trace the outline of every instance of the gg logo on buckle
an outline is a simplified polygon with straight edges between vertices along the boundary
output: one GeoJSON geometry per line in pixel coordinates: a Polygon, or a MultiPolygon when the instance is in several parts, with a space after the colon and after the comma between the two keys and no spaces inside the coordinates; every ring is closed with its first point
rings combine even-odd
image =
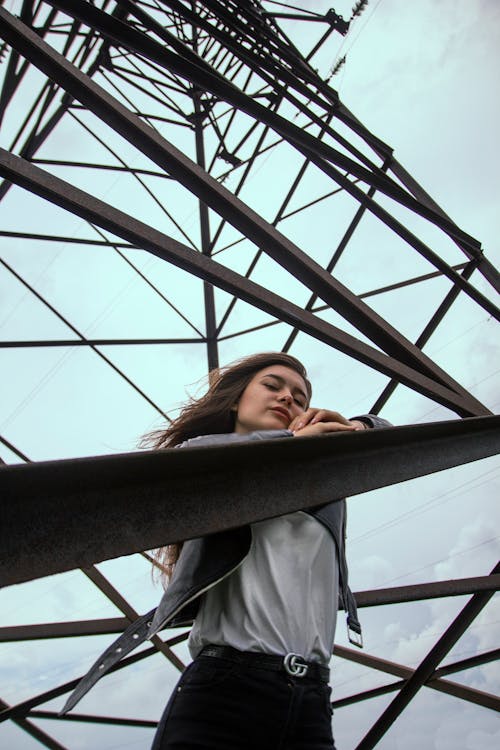
{"type": "Polygon", "coordinates": [[[284,657],[283,662],[285,671],[292,676],[299,677],[304,677],[307,673],[308,669],[308,665],[303,662],[303,658],[300,654],[289,653],[284,657]]]}

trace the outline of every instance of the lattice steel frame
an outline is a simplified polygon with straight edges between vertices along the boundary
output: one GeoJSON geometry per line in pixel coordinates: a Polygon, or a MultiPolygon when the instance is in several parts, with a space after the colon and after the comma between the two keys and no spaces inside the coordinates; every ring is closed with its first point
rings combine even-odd
{"type": "MultiPolygon", "coordinates": [[[[47,76],[8,151],[0,150],[0,201],[15,183],[90,222],[100,237],[83,243],[113,248],[129,264],[122,250],[140,247],[204,280],[205,333],[192,324],[183,310],[176,310],[194,331],[192,339],[88,339],[4,260],[1,264],[75,333],[77,340],[2,341],[1,347],[88,346],[164,417],[164,411],[98,347],[118,344],[205,343],[209,369],[219,365],[218,344],[226,338],[224,329],[239,298],[294,327],[282,349],[288,352],[300,330],[391,378],[372,408],[378,412],[400,382],[464,417],[479,417],[480,428],[490,420],[488,409],[421,351],[460,294],[467,295],[498,321],[499,309],[468,280],[476,270],[498,291],[499,275],[482,252],[479,243],[459,228],[395,159],[390,148],[366,129],[342,103],[335,90],[316,73],[310,61],[335,30],[345,35],[350,25],[330,10],[324,17],[310,12],[273,12],[267,3],[212,0],[120,0],[91,4],[82,0],[24,0],[19,20],[0,7],[0,35],[10,47],[0,99],[0,123],[32,65],[47,76]],[[136,169],[124,162],[113,168],[140,178],[153,175],[179,182],[198,198],[201,243],[198,249],[170,214],[169,218],[186,240],[184,244],[92,196],[42,168],[62,166],[106,170],[110,165],[36,158],[38,151],[65,117],[77,118],[83,106],[148,157],[158,169],[136,169]],[[372,214],[437,269],[431,273],[356,295],[331,276],[366,212],[372,214]],[[341,190],[353,198],[359,206],[325,269],[276,229],[286,218],[341,190]],[[452,286],[414,344],[362,301],[371,296],[441,275],[448,278],[452,286]],[[303,156],[303,164],[272,222],[266,221],[237,197],[260,156],[282,140],[303,156]],[[455,242],[466,257],[452,267],[386,208],[375,199],[377,194],[430,223],[455,242]],[[310,298],[303,308],[249,279],[263,252],[286,268],[310,290],[310,298]],[[232,271],[211,257],[225,250],[219,243],[226,222],[259,247],[245,275],[232,271]],[[331,192],[293,211],[287,209],[310,163],[333,182],[331,192]],[[307,56],[301,54],[277,23],[289,17],[319,24],[324,32],[307,56]],[[191,160],[164,137],[169,126],[188,129],[195,138],[196,161],[191,160]],[[150,115],[119,91],[120,80],[161,105],[167,116],[150,115]],[[314,314],[330,307],[371,341],[369,345],[314,314]],[[250,123],[235,149],[226,147],[236,112],[246,113],[250,123]],[[215,313],[214,286],[232,294],[232,300],[219,321],[215,313]],[[238,152],[260,127],[260,134],[249,158],[241,159],[238,152]],[[301,127],[279,113],[285,104],[304,117],[301,127]],[[232,172],[241,175],[235,191],[224,188],[224,181],[232,172]],[[216,231],[210,229],[209,209],[221,216],[216,231]],[[216,110],[222,102],[229,106],[228,124],[216,110]],[[340,122],[353,134],[352,142],[334,128],[340,122]],[[207,149],[207,131],[217,147],[207,149]],[[278,137],[274,144],[265,144],[269,133],[278,137]],[[122,239],[123,244],[109,239],[108,232],[122,239]],[[246,83],[236,85],[243,70],[246,83]],[[365,145],[354,146],[354,137],[365,145]]],[[[398,694],[358,746],[358,750],[372,749],[423,685],[498,711],[499,698],[443,679],[446,675],[498,658],[499,649],[440,668],[441,661],[498,588],[500,578],[498,565],[489,576],[357,593],[359,607],[470,593],[473,597],[416,670],[338,646],[334,654],[398,677],[396,682],[333,702],[336,708],[393,691],[398,694]]],[[[1,642],[120,632],[139,615],[92,564],[83,571],[123,614],[123,618],[0,628],[1,642]]],[[[11,719],[49,749],[63,746],[32,723],[31,718],[59,718],[37,707],[73,688],[76,680],[12,707],[1,701],[0,720],[11,719]]],[[[150,649],[122,661],[117,670],[160,651],[180,670],[184,666],[172,649],[186,634],[163,642],[157,635],[150,649]]],[[[155,722],[73,714],[62,720],[153,727],[155,722]]],[[[456,436],[446,435],[441,447],[446,466],[472,459],[457,455],[456,436]]],[[[4,231],[0,235],[44,241],[81,242],[66,236],[4,231]]],[[[29,457],[5,438],[0,440],[25,462],[29,457]]],[[[405,439],[427,442],[408,427],[405,439]]],[[[142,274],[143,279],[173,308],[173,304],[142,274]]],[[[362,442],[354,447],[357,459],[365,453],[362,442]]],[[[13,474],[8,468],[1,470],[9,483],[13,474]]],[[[387,471],[383,483],[398,481],[387,471]]],[[[208,529],[208,519],[202,514],[201,527],[208,529]]]]}

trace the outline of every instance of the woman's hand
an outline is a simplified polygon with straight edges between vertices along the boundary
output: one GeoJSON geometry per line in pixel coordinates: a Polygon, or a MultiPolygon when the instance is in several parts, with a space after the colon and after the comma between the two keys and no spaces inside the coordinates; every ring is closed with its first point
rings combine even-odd
{"type": "Polygon", "coordinates": [[[296,436],[309,436],[343,431],[352,432],[367,429],[367,426],[362,422],[358,420],[349,420],[337,412],[324,409],[319,409],[311,407],[302,414],[293,419],[288,428],[296,436]]]}

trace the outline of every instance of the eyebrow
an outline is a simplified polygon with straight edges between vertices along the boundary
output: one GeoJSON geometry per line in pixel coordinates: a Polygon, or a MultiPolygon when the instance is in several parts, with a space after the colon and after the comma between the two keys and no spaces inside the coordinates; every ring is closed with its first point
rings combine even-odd
{"type": "MultiPolygon", "coordinates": [[[[306,393],[299,387],[295,385],[292,389],[292,391],[296,393],[297,392],[302,395],[305,399],[307,404],[308,397],[306,393]]],[[[271,373],[267,373],[264,377],[271,377],[277,380],[281,383],[283,384],[286,382],[284,378],[275,374],[271,373]]]]}

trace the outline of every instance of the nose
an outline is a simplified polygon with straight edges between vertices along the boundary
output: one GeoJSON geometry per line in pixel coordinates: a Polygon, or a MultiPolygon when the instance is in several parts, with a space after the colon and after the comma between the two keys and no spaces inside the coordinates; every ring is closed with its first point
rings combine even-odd
{"type": "Polygon", "coordinates": [[[292,396],[289,392],[285,392],[280,395],[279,399],[281,402],[285,402],[288,406],[292,403],[292,396]]]}

